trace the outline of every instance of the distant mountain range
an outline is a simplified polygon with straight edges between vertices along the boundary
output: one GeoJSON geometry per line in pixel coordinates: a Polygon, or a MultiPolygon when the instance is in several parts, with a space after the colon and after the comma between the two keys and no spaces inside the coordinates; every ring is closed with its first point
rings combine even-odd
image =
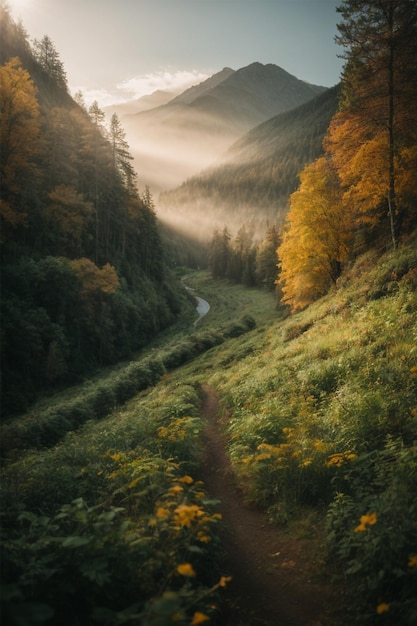
{"type": "Polygon", "coordinates": [[[305,165],[318,157],[322,152],[322,143],[332,117],[337,111],[340,86],[327,90],[299,107],[278,115],[250,130],[231,146],[220,163],[190,178],[175,189],[161,194],[159,202],[160,216],[169,224],[193,225],[193,233],[203,241],[211,237],[214,227],[222,228],[225,224],[233,231],[246,222],[253,222],[261,235],[267,223],[282,223],[288,208],[288,197],[298,186],[298,175],[305,165]]]}
{"type": "Polygon", "coordinates": [[[178,94],[171,91],[158,90],[150,94],[133,100],[132,100],[104,107],[104,111],[110,115],[115,112],[120,118],[126,115],[133,114],[145,111],[165,104],[174,98],[178,94]]]}
{"type": "Polygon", "coordinates": [[[126,110],[120,109],[123,126],[125,127],[141,185],[149,185],[154,196],[164,190],[176,187],[186,179],[212,164],[239,138],[247,131],[278,114],[296,107],[312,99],[327,89],[301,81],[276,65],[254,63],[236,71],[227,67],[200,84],[192,87],[163,104],[143,110],[144,100],[138,102],[137,113],[125,115],[126,110]]]}

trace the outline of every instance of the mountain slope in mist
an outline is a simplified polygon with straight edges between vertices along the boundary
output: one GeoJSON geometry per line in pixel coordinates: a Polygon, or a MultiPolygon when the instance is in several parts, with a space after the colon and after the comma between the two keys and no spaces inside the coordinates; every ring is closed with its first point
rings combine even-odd
{"type": "Polygon", "coordinates": [[[178,92],[161,90],[157,90],[152,93],[136,99],[111,105],[104,107],[104,111],[110,115],[116,113],[120,118],[126,115],[129,115],[145,111],[164,105],[174,98],[178,92]]]}
{"type": "Polygon", "coordinates": [[[124,117],[123,124],[126,130],[141,184],[149,185],[153,193],[175,187],[187,178],[212,164],[235,141],[251,128],[281,112],[286,111],[310,100],[327,88],[305,83],[275,65],[254,63],[237,71],[225,68],[199,85],[192,87],[166,104],[153,109],[124,117]]]}
{"type": "Polygon", "coordinates": [[[222,228],[226,223],[232,230],[249,221],[253,221],[261,232],[267,221],[280,223],[286,214],[289,195],[297,188],[299,173],[305,165],[318,157],[322,151],[322,142],[330,121],[337,109],[339,88],[337,85],[297,108],[278,115],[251,130],[233,144],[224,156],[223,162],[189,179],[176,189],[160,194],[159,216],[168,222],[193,223],[195,231],[202,240],[210,238],[214,227],[222,228]]]}

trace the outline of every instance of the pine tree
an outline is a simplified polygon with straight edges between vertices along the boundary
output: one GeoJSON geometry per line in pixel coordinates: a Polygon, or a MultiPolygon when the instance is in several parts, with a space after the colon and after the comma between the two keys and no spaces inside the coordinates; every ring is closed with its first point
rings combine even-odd
{"type": "Polygon", "coordinates": [[[109,136],[109,140],[112,148],[113,164],[114,168],[120,175],[127,191],[132,195],[137,195],[137,176],[131,162],[133,158],[129,151],[129,145],[126,140],[126,134],[121,125],[118,115],[114,113],[111,118],[109,136]]]}
{"type": "Polygon", "coordinates": [[[47,74],[51,78],[61,87],[67,90],[67,78],[63,63],[60,59],[59,55],[52,41],[48,35],[46,35],[40,40],[34,39],[33,44],[33,52],[36,59],[47,74]]]}

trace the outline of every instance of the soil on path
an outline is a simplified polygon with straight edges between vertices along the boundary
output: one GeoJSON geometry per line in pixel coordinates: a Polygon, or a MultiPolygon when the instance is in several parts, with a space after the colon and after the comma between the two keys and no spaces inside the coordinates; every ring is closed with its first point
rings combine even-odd
{"type": "Polygon", "coordinates": [[[242,495],[235,487],[229,460],[225,451],[225,443],[218,421],[218,399],[213,389],[204,385],[203,411],[204,427],[203,433],[205,446],[201,477],[210,496],[221,501],[219,508],[225,526],[222,536],[224,557],[221,574],[233,576],[224,593],[223,626],[340,626],[340,621],[335,617],[339,599],[329,582],[320,580],[314,570],[314,564],[308,563],[302,541],[290,536],[269,523],[265,513],[245,507],[242,495]]]}

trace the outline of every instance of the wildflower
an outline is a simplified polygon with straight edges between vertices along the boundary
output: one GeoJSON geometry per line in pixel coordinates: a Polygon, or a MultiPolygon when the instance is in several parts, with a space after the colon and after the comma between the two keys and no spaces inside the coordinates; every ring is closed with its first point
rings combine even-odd
{"type": "Polygon", "coordinates": [[[227,583],[231,581],[232,579],[232,577],[230,576],[223,576],[220,578],[219,585],[221,587],[226,587],[227,583]]]}
{"type": "Polygon", "coordinates": [[[376,513],[372,513],[370,514],[361,516],[360,520],[360,524],[354,529],[354,532],[361,532],[366,531],[368,526],[370,526],[374,525],[377,521],[377,517],[376,513]]]}
{"type": "Polygon", "coordinates": [[[202,510],[199,506],[195,505],[180,505],[175,509],[174,514],[174,518],[176,526],[185,527],[183,526],[191,527],[192,522],[202,515],[202,510]]]}
{"type": "Polygon", "coordinates": [[[197,536],[200,542],[204,543],[208,543],[211,541],[211,537],[206,533],[203,531],[198,531],[197,536]]]}
{"type": "Polygon", "coordinates": [[[378,615],[380,615],[389,611],[390,609],[390,605],[386,603],[381,603],[377,606],[376,611],[378,615]]]}
{"type": "Polygon", "coordinates": [[[111,455],[110,454],[110,458],[112,458],[115,462],[116,460],[116,462],[120,460],[121,456],[121,454],[120,453],[116,453],[111,455]]]}
{"type": "Polygon", "coordinates": [[[170,512],[169,509],[161,507],[158,507],[157,511],[156,512],[156,516],[157,518],[162,520],[165,519],[170,516],[170,512]]]}
{"type": "Polygon", "coordinates": [[[185,563],[177,566],[177,571],[180,575],[188,577],[195,577],[196,575],[195,571],[193,567],[190,563],[185,563]]]}
{"type": "Polygon", "coordinates": [[[417,555],[413,555],[409,557],[408,565],[410,568],[413,567],[417,567],[417,555]]]}
{"type": "Polygon", "coordinates": [[[349,450],[341,453],[336,453],[330,456],[326,466],[329,467],[333,466],[340,467],[347,461],[357,458],[357,455],[349,450]]]}
{"type": "Polygon", "coordinates": [[[175,485],[169,489],[168,492],[168,493],[170,496],[174,496],[182,492],[184,488],[179,485],[175,485]]]}
{"type": "Polygon", "coordinates": [[[196,613],[195,611],[191,624],[191,626],[197,626],[197,625],[210,620],[210,617],[208,616],[203,613],[197,611],[196,613]]]}
{"type": "Polygon", "coordinates": [[[178,479],[178,482],[187,484],[191,484],[194,482],[192,477],[187,475],[178,479]]]}
{"type": "Polygon", "coordinates": [[[302,468],[307,467],[312,464],[313,460],[312,458],[306,458],[299,466],[299,468],[302,468]]]}

